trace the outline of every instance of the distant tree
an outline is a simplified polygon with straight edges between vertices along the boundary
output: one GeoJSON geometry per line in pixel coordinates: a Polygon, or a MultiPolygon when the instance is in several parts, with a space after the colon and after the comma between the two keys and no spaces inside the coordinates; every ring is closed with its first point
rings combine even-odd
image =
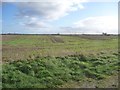
{"type": "Polygon", "coordinates": [[[106,36],[108,34],[103,32],[103,33],[101,34],[106,36]]]}
{"type": "Polygon", "coordinates": [[[57,35],[60,35],[60,33],[57,33],[57,35]]]}

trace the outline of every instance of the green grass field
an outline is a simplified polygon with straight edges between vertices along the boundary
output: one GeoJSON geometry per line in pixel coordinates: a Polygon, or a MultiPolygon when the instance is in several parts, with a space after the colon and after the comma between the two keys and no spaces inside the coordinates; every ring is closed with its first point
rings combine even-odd
{"type": "Polygon", "coordinates": [[[118,60],[119,53],[118,52],[118,37],[116,36],[84,35],[32,35],[3,35],[2,38],[2,49],[3,71],[3,76],[2,80],[3,84],[3,88],[29,88],[27,87],[36,88],[66,88],[64,87],[71,88],[107,88],[112,87],[110,88],[118,87],[118,64],[120,63],[118,60]]]}

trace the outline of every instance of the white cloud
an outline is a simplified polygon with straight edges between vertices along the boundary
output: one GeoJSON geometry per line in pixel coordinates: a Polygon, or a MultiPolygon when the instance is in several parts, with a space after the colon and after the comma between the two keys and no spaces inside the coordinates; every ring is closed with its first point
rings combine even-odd
{"type": "Polygon", "coordinates": [[[91,2],[119,2],[119,0],[88,0],[91,2]]]}
{"type": "Polygon", "coordinates": [[[111,16],[101,16],[99,17],[89,17],[85,19],[78,21],[76,23],[75,22],[73,27],[75,31],[76,29],[77,31],[75,32],[89,33],[100,33],[104,32],[109,33],[118,33],[118,21],[117,17],[111,16]]]}
{"type": "MultiPolygon", "coordinates": [[[[0,1],[7,2],[45,2],[43,1],[47,2],[46,1],[48,2],[52,2],[57,1],[59,0],[0,0],[0,1]]],[[[88,0],[86,1],[93,2],[119,2],[119,0],[88,0]]],[[[78,1],[82,1],[83,2],[87,0],[76,0],[78,1]]],[[[64,3],[64,0],[60,0],[58,1],[63,1],[64,3]]],[[[68,0],[71,1],[76,1],[74,0],[68,0]]]]}
{"type": "Polygon", "coordinates": [[[26,26],[26,27],[35,28],[46,28],[47,25],[45,23],[41,22],[29,22],[22,24],[26,26]]]}
{"type": "Polygon", "coordinates": [[[16,2],[18,0],[0,0],[2,2],[16,2]]]}
{"type": "Polygon", "coordinates": [[[42,28],[46,28],[51,26],[47,24],[42,21],[39,20],[39,18],[33,17],[31,17],[31,18],[27,16],[24,18],[30,18],[26,21],[22,22],[19,23],[22,25],[29,28],[33,29],[37,28],[35,29],[39,28],[37,29],[42,28]]]}
{"type": "MultiPolygon", "coordinates": [[[[4,2],[22,2],[20,3],[15,3],[19,9],[18,17],[19,15],[20,19],[23,18],[22,26],[23,25],[27,27],[36,28],[43,28],[51,26],[46,23],[49,23],[51,21],[60,19],[61,18],[69,14],[69,13],[80,9],[80,10],[85,8],[82,3],[87,2],[92,2],[90,1],[96,2],[93,0],[4,0],[4,2]]],[[[116,17],[108,16],[102,16],[98,17],[91,17],[78,21],[75,23],[74,23],[73,27],[64,27],[60,29],[64,29],[63,32],[69,32],[91,33],[100,33],[104,32],[111,33],[117,33],[118,29],[117,27],[118,27],[117,19],[116,17]]],[[[101,2],[104,0],[96,0],[101,2]]],[[[103,1],[107,1],[109,0],[105,0],[103,1]]]]}
{"type": "MultiPolygon", "coordinates": [[[[59,1],[57,0],[0,0],[3,2],[54,2],[59,1]]],[[[67,0],[70,1],[76,1],[85,2],[89,0],[67,0]]],[[[60,0],[58,0],[63,2],[66,0],[60,0]]]]}
{"type": "Polygon", "coordinates": [[[31,16],[29,17],[35,16],[39,16],[40,18],[44,18],[44,20],[55,20],[60,18],[64,16],[69,14],[69,12],[74,11],[79,9],[83,9],[84,7],[81,3],[84,1],[82,0],[83,1],[77,0],[64,0],[64,2],[62,1],[54,0],[54,2],[46,2],[48,1],[41,2],[37,3],[39,2],[28,2],[20,3],[16,4],[19,6],[20,11],[20,15],[23,16],[31,16]]]}
{"type": "Polygon", "coordinates": [[[83,2],[87,2],[87,0],[66,0],[62,1],[58,0],[44,0],[46,1],[42,1],[38,3],[39,2],[29,2],[13,3],[18,7],[19,11],[17,15],[18,16],[20,16],[17,18],[21,18],[19,19],[23,18],[23,20],[27,21],[25,25],[30,26],[35,26],[33,27],[37,26],[35,27],[41,26],[41,28],[43,24],[43,26],[51,21],[57,20],[67,15],[71,12],[75,11],[79,9],[84,9],[84,6],[82,4],[83,2]],[[34,20],[32,19],[38,19],[36,20],[32,21],[34,20]]]}

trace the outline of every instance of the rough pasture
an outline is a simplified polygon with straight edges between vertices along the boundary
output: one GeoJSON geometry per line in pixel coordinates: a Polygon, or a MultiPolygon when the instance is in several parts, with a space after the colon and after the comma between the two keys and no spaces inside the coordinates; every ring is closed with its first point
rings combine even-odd
{"type": "Polygon", "coordinates": [[[3,35],[2,38],[3,39],[2,46],[3,61],[7,59],[8,62],[8,59],[13,60],[26,59],[30,57],[28,56],[62,56],[76,54],[81,54],[81,53],[85,55],[94,54],[96,54],[100,52],[104,52],[108,51],[111,52],[115,52],[117,51],[118,43],[117,36],[90,36],[81,35],[77,36],[73,35],[69,36],[71,35],[66,36],[64,35],[29,35],[3,35]],[[104,37],[104,41],[103,39],[104,37]]]}
{"type": "Polygon", "coordinates": [[[109,35],[107,36],[105,35],[82,35],[78,37],[87,39],[96,40],[104,40],[115,39],[119,36],[111,35],[113,36],[109,35]]]}
{"type": "Polygon", "coordinates": [[[120,63],[118,60],[118,55],[119,57],[120,51],[118,54],[118,37],[116,36],[112,36],[92,35],[3,35],[2,38],[2,59],[3,63],[2,68],[3,66],[2,76],[3,88],[36,88],[117,88],[118,86],[118,74],[119,68],[118,66],[120,63]]]}

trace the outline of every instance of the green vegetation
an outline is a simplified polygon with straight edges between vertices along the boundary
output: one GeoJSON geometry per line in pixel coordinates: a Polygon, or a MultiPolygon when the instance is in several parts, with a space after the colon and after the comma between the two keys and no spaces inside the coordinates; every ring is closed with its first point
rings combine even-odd
{"type": "Polygon", "coordinates": [[[97,57],[86,57],[82,55],[76,55],[61,57],[44,57],[42,58],[36,57],[36,59],[32,60],[27,60],[15,61],[7,63],[3,65],[3,87],[6,88],[29,88],[27,87],[36,88],[50,88],[61,87],[66,83],[68,83],[72,81],[74,82],[78,82],[83,80],[86,78],[90,78],[96,80],[100,80],[108,78],[108,76],[113,75],[118,72],[118,57],[117,59],[118,54],[112,55],[107,55],[105,54],[101,56],[96,58],[97,57]]]}
{"type": "Polygon", "coordinates": [[[24,59],[28,59],[30,55],[31,56],[41,56],[45,57],[46,56],[64,56],[76,54],[81,54],[81,53],[85,55],[94,54],[98,53],[102,51],[103,52],[110,51],[108,52],[113,52],[117,51],[118,45],[118,41],[117,36],[82,36],[71,36],[53,35],[18,35],[4,35],[3,38],[3,43],[2,41],[3,49],[3,61],[14,60],[24,59]]]}
{"type": "Polygon", "coordinates": [[[3,35],[3,39],[2,48],[3,49],[2,54],[3,63],[2,78],[3,88],[59,88],[57,87],[62,88],[60,87],[67,88],[65,87],[79,88],[83,87],[84,88],[90,87],[95,88],[114,87],[118,87],[118,78],[117,80],[119,68],[118,66],[120,63],[118,60],[118,57],[120,53],[118,53],[118,40],[117,36],[92,36],[86,35],[76,36],[54,35],[3,35]]]}

